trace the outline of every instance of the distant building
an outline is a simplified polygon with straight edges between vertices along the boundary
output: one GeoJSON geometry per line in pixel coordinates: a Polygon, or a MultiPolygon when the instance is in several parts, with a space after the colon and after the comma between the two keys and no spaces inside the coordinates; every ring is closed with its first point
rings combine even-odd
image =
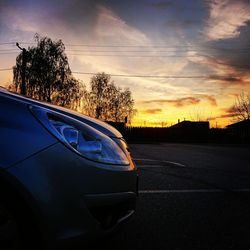
{"type": "Polygon", "coordinates": [[[107,123],[117,129],[119,132],[123,133],[124,129],[125,131],[126,123],[124,122],[118,122],[108,121],[104,121],[107,123]]]}
{"type": "Polygon", "coordinates": [[[243,142],[250,142],[250,119],[246,120],[245,120],[231,124],[227,126],[228,131],[234,136],[241,140],[243,142]]]}
{"type": "Polygon", "coordinates": [[[209,135],[209,122],[207,121],[196,122],[192,121],[188,121],[184,120],[184,121],[178,123],[170,127],[169,128],[170,134],[175,141],[192,142],[206,141],[209,135]]]}
{"type": "Polygon", "coordinates": [[[208,131],[209,129],[209,122],[207,121],[198,121],[200,122],[192,121],[187,121],[183,120],[185,121],[179,122],[176,124],[170,127],[171,128],[177,128],[187,130],[193,130],[198,132],[199,131],[208,131]]]}
{"type": "Polygon", "coordinates": [[[229,129],[237,130],[246,129],[250,129],[250,119],[246,120],[245,120],[231,124],[226,127],[229,129]]]}

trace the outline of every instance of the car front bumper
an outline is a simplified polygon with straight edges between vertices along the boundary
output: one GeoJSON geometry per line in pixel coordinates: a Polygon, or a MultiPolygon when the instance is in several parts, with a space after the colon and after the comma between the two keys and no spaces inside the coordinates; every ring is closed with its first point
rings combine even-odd
{"type": "Polygon", "coordinates": [[[133,192],[124,192],[122,193],[98,194],[86,195],[84,196],[85,203],[93,216],[99,223],[103,230],[111,231],[119,224],[126,220],[132,215],[133,215],[135,211],[136,199],[136,194],[133,192]]]}
{"type": "Polygon", "coordinates": [[[105,234],[111,231],[128,218],[134,213],[136,204],[137,188],[138,177],[136,169],[132,162],[129,170],[115,169],[105,168],[105,165],[90,161],[76,154],[59,142],[30,157],[6,170],[14,177],[16,184],[23,193],[23,195],[31,208],[43,237],[47,243],[76,238],[87,238],[91,235],[105,234]]]}

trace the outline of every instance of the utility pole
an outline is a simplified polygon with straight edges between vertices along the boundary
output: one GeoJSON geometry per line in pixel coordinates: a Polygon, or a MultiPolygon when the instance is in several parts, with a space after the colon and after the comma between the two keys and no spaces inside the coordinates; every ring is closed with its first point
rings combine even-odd
{"type": "Polygon", "coordinates": [[[27,52],[25,48],[21,48],[19,45],[19,43],[16,43],[16,45],[21,51],[22,49],[23,54],[22,52],[22,65],[21,76],[22,80],[20,88],[20,92],[22,95],[26,95],[26,84],[25,80],[26,70],[26,54],[27,52]]]}

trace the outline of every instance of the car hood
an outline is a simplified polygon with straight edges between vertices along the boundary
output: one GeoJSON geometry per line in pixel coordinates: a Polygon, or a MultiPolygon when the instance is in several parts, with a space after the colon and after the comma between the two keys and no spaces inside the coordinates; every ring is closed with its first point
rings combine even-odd
{"type": "Polygon", "coordinates": [[[0,93],[6,95],[7,95],[11,98],[13,98],[17,99],[21,102],[24,102],[31,105],[35,105],[43,107],[63,114],[69,116],[73,118],[81,121],[93,127],[106,135],[110,137],[117,138],[122,138],[122,136],[120,132],[110,125],[97,119],[93,118],[90,117],[69,109],[55,105],[35,100],[31,98],[25,97],[21,95],[11,92],[3,88],[0,88],[0,93]]]}

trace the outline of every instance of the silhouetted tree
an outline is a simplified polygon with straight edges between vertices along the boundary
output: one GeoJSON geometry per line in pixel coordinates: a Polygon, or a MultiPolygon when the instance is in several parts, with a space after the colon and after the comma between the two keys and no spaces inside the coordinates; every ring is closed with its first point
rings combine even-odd
{"type": "MultiPolygon", "coordinates": [[[[47,37],[42,37],[36,34],[35,39],[37,46],[29,47],[26,53],[26,70],[25,74],[26,82],[26,95],[36,99],[49,102],[74,109],[78,102],[79,103],[83,93],[81,91],[81,83],[73,77],[69,66],[67,57],[65,53],[65,46],[61,40],[53,41],[47,37]]],[[[16,64],[13,68],[13,76],[14,74],[13,82],[17,92],[19,92],[22,79],[22,52],[16,57],[16,64]]]]}
{"type": "Polygon", "coordinates": [[[122,122],[126,120],[130,121],[135,112],[133,108],[134,104],[134,100],[132,99],[132,95],[129,89],[122,90],[121,88],[116,87],[113,81],[111,82],[110,75],[103,73],[98,73],[91,78],[90,85],[90,91],[84,93],[85,106],[84,109],[85,113],[93,117],[101,119],[105,121],[122,122]]]}
{"type": "Polygon", "coordinates": [[[235,112],[234,117],[235,115],[236,120],[240,121],[245,120],[246,120],[250,119],[250,95],[246,95],[243,91],[241,94],[236,97],[235,103],[233,107],[233,109],[235,112]]]}

